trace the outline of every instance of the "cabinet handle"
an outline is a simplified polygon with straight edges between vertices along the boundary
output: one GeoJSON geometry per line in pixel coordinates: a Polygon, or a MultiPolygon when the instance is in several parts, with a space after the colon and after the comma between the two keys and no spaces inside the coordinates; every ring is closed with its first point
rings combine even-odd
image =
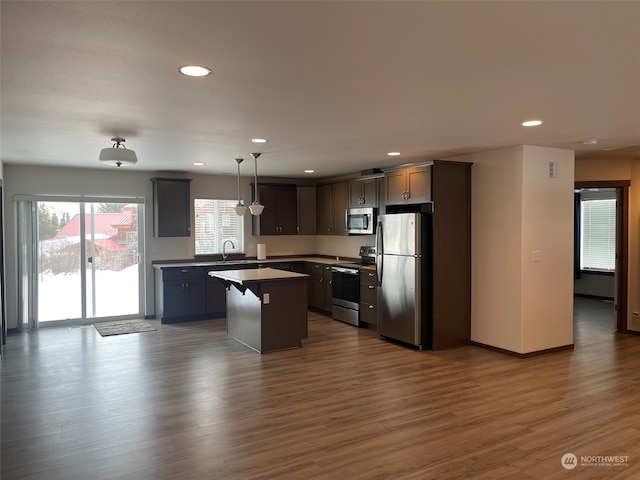
{"type": "Polygon", "coordinates": [[[369,290],[370,289],[374,289],[376,287],[373,285],[368,285],[369,290]]]}
{"type": "Polygon", "coordinates": [[[375,274],[371,272],[369,273],[368,274],[369,277],[374,277],[375,275],[375,274]]]}
{"type": "Polygon", "coordinates": [[[183,269],[182,268],[181,273],[187,273],[190,271],[187,269],[183,269]]]}
{"type": "Polygon", "coordinates": [[[373,305],[368,305],[369,310],[370,309],[374,309],[376,307],[373,305]]]}

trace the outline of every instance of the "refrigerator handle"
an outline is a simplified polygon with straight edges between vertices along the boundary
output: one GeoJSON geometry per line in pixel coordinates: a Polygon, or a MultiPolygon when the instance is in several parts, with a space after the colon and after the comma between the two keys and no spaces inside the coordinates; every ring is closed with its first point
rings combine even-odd
{"type": "Polygon", "coordinates": [[[383,242],[382,221],[378,221],[376,232],[376,237],[375,241],[376,247],[376,265],[378,284],[379,287],[382,286],[383,264],[383,255],[384,251],[383,242]]]}

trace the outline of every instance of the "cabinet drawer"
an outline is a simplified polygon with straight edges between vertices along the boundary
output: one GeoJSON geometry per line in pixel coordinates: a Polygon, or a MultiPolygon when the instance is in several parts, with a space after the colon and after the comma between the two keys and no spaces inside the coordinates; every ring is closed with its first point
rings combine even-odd
{"type": "Polygon", "coordinates": [[[360,274],[360,281],[362,284],[371,285],[377,285],[377,275],[375,270],[367,269],[361,269],[360,274]]]}
{"type": "Polygon", "coordinates": [[[377,304],[377,286],[374,285],[360,284],[360,301],[365,302],[371,304],[377,304]]]}
{"type": "Polygon", "coordinates": [[[377,325],[377,309],[376,305],[369,304],[362,302],[360,304],[360,315],[359,320],[368,324],[373,325],[377,325]]]}
{"type": "Polygon", "coordinates": [[[164,281],[178,280],[187,279],[202,279],[206,278],[207,268],[197,267],[187,267],[181,268],[175,267],[177,268],[163,268],[163,277],[164,281]]]}

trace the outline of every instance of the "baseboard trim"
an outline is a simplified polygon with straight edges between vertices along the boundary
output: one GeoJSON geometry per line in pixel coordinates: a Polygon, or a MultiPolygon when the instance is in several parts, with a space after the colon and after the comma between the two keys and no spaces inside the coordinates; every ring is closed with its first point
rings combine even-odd
{"type": "Polygon", "coordinates": [[[574,350],[574,344],[571,344],[563,346],[526,353],[521,353],[515,352],[505,349],[485,344],[479,342],[471,341],[470,343],[475,346],[479,347],[518,358],[524,359],[557,352],[569,350],[574,350]]]}

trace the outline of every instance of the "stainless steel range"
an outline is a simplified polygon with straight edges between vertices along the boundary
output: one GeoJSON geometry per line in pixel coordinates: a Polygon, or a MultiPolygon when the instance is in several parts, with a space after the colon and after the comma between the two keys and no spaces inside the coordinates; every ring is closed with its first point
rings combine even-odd
{"type": "Polygon", "coordinates": [[[368,265],[375,262],[375,247],[363,246],[360,249],[361,263],[355,263],[337,264],[332,267],[332,317],[337,320],[356,326],[360,325],[359,317],[360,295],[360,267],[363,265],[368,265]]]}

